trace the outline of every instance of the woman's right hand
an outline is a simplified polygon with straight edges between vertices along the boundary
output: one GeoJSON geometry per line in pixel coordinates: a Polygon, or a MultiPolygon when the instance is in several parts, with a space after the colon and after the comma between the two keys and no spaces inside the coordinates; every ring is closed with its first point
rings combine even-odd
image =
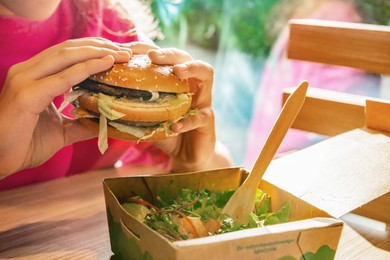
{"type": "Polygon", "coordinates": [[[127,62],[132,54],[131,49],[101,38],[83,38],[74,40],[68,40],[45,50],[28,60],[12,66],[9,70],[0,95],[0,134],[1,138],[0,147],[0,178],[22,169],[36,166],[44,162],[65,145],[90,138],[96,135],[81,125],[78,121],[66,117],[58,113],[52,101],[56,97],[68,92],[70,88],[87,78],[91,75],[109,69],[116,62],[127,62]]]}

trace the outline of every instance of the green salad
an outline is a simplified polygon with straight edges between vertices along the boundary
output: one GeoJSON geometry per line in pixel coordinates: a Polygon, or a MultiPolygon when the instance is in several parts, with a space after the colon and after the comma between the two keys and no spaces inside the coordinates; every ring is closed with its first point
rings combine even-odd
{"type": "Polygon", "coordinates": [[[270,196],[261,190],[257,190],[256,198],[253,211],[248,217],[248,225],[241,224],[222,212],[223,208],[234,192],[236,190],[211,191],[204,189],[197,191],[186,189],[182,189],[176,198],[172,198],[165,192],[160,193],[156,198],[156,202],[152,204],[137,195],[127,199],[121,203],[124,209],[135,218],[139,221],[144,223],[172,241],[183,240],[225,233],[245,229],[266,226],[264,225],[276,224],[288,221],[290,213],[290,202],[285,203],[281,208],[276,211],[271,210],[270,196]]]}

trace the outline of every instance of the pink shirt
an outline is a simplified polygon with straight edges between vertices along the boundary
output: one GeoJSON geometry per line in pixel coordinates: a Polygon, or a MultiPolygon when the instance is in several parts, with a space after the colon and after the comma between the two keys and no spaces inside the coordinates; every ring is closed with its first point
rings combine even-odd
{"type": "MultiPolygon", "coordinates": [[[[126,20],[119,18],[116,12],[103,6],[104,0],[95,0],[93,4],[89,3],[84,6],[75,6],[72,0],[63,0],[53,15],[44,21],[31,21],[16,17],[0,17],[0,82],[3,87],[7,72],[12,65],[28,59],[49,47],[69,39],[94,36],[104,37],[116,42],[138,41],[137,35],[114,36],[103,28],[108,28],[112,31],[119,31],[123,32],[133,28],[133,24],[126,20]]],[[[98,151],[96,138],[64,147],[59,151],[48,161],[37,167],[21,171],[0,180],[0,190],[9,189],[78,173],[114,164],[119,157],[127,164],[157,165],[168,168],[168,157],[159,150],[151,143],[136,144],[132,142],[110,139],[109,148],[103,156],[98,151]]],[[[57,107],[63,102],[63,96],[55,98],[54,102],[57,107]]]]}

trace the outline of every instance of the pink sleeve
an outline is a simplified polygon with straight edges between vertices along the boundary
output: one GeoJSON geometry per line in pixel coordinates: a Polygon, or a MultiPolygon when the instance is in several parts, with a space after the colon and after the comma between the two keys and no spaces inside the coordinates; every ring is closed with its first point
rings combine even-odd
{"type": "Polygon", "coordinates": [[[156,147],[153,143],[149,142],[144,142],[132,146],[128,146],[128,148],[122,155],[116,163],[116,167],[124,166],[129,165],[141,165],[152,166],[168,170],[170,169],[170,160],[169,156],[164,153],[156,147]]]}
{"type": "Polygon", "coordinates": [[[69,170],[69,175],[96,169],[110,167],[114,166],[119,167],[125,165],[140,165],[157,167],[168,170],[170,169],[170,160],[168,156],[160,150],[151,142],[143,142],[139,143],[116,139],[109,139],[107,151],[102,156],[98,148],[98,143],[97,138],[73,144],[73,154],[71,167],[69,170]]]}

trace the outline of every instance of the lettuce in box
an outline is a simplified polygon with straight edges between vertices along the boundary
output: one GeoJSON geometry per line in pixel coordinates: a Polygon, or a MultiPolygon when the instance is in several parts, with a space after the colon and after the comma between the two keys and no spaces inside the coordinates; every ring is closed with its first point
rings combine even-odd
{"type": "Polygon", "coordinates": [[[256,198],[253,212],[248,217],[249,220],[247,225],[243,225],[236,221],[226,214],[222,214],[222,209],[233,194],[235,190],[215,191],[210,191],[206,189],[196,191],[188,189],[182,189],[176,198],[170,198],[165,191],[157,196],[155,206],[137,196],[128,199],[121,203],[124,209],[138,220],[144,223],[164,236],[173,241],[182,240],[219,234],[250,228],[261,227],[265,225],[276,224],[288,221],[290,212],[290,202],[285,203],[281,209],[273,212],[270,205],[270,196],[261,190],[257,190],[256,198]]]}

